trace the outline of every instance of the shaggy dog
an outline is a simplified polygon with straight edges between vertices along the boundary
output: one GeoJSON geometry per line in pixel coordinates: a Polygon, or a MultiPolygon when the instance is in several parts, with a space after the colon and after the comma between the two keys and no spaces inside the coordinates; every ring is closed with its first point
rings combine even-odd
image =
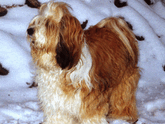
{"type": "Polygon", "coordinates": [[[137,114],[136,101],[135,94],[140,75],[137,65],[138,59],[138,44],[133,33],[132,33],[123,19],[119,18],[108,18],[104,19],[97,24],[84,31],[81,26],[80,22],[73,16],[71,14],[69,10],[71,9],[66,3],[58,2],[50,2],[47,4],[42,4],[40,8],[39,13],[31,22],[27,30],[28,36],[27,35],[31,48],[31,54],[36,67],[36,75],[35,80],[38,84],[38,97],[41,103],[41,106],[45,116],[44,124],[108,124],[107,118],[114,119],[121,119],[132,122],[136,121],[138,117],[137,114]]]}

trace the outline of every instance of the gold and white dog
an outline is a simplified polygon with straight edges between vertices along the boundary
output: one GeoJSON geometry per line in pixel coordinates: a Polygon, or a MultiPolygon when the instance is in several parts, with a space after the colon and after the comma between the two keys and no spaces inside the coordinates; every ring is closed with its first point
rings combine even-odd
{"type": "Polygon", "coordinates": [[[66,3],[60,2],[51,2],[44,4],[40,7],[39,14],[31,22],[27,30],[28,36],[27,35],[31,48],[31,54],[37,70],[35,80],[38,84],[38,95],[45,117],[44,124],[108,124],[107,118],[114,119],[121,119],[132,122],[136,121],[138,117],[137,112],[135,94],[140,75],[137,65],[138,59],[138,44],[133,33],[129,29],[125,21],[120,18],[108,18],[104,19],[96,25],[91,27],[87,30],[83,30],[80,23],[69,11],[70,7],[66,3]]]}

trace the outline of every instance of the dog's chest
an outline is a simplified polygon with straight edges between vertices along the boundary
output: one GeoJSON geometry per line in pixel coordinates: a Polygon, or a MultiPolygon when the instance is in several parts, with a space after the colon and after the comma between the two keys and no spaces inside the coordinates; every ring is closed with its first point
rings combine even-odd
{"type": "Polygon", "coordinates": [[[77,92],[70,97],[66,96],[68,95],[64,93],[60,86],[61,86],[61,82],[60,82],[58,73],[56,74],[52,74],[44,72],[42,72],[36,76],[36,81],[38,84],[38,96],[41,102],[42,107],[44,107],[44,110],[48,110],[52,113],[54,114],[60,111],[60,112],[73,114],[74,115],[78,115],[80,109],[81,103],[80,93],[78,92],[77,92]]]}

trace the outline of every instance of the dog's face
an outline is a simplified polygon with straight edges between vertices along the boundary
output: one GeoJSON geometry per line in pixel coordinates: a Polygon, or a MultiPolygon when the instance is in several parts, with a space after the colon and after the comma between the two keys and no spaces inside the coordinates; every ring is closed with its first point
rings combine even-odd
{"type": "Polygon", "coordinates": [[[31,53],[33,58],[33,60],[37,65],[38,66],[47,70],[56,69],[58,66],[62,69],[69,69],[76,65],[78,62],[80,58],[82,46],[84,42],[84,36],[83,38],[84,33],[80,23],[76,18],[71,15],[68,9],[70,7],[66,4],[62,2],[58,3],[51,2],[47,4],[43,4],[40,8],[39,13],[31,22],[27,30],[28,37],[27,35],[27,37],[30,42],[31,49],[31,53]]]}

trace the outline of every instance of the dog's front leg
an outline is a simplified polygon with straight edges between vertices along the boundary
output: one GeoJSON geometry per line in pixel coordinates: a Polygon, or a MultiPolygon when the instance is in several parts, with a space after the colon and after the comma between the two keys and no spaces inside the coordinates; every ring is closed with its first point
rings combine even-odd
{"type": "Polygon", "coordinates": [[[78,119],[70,115],[65,113],[59,113],[61,112],[58,113],[55,115],[50,116],[45,118],[45,122],[44,120],[43,124],[79,124],[78,119]]]}

